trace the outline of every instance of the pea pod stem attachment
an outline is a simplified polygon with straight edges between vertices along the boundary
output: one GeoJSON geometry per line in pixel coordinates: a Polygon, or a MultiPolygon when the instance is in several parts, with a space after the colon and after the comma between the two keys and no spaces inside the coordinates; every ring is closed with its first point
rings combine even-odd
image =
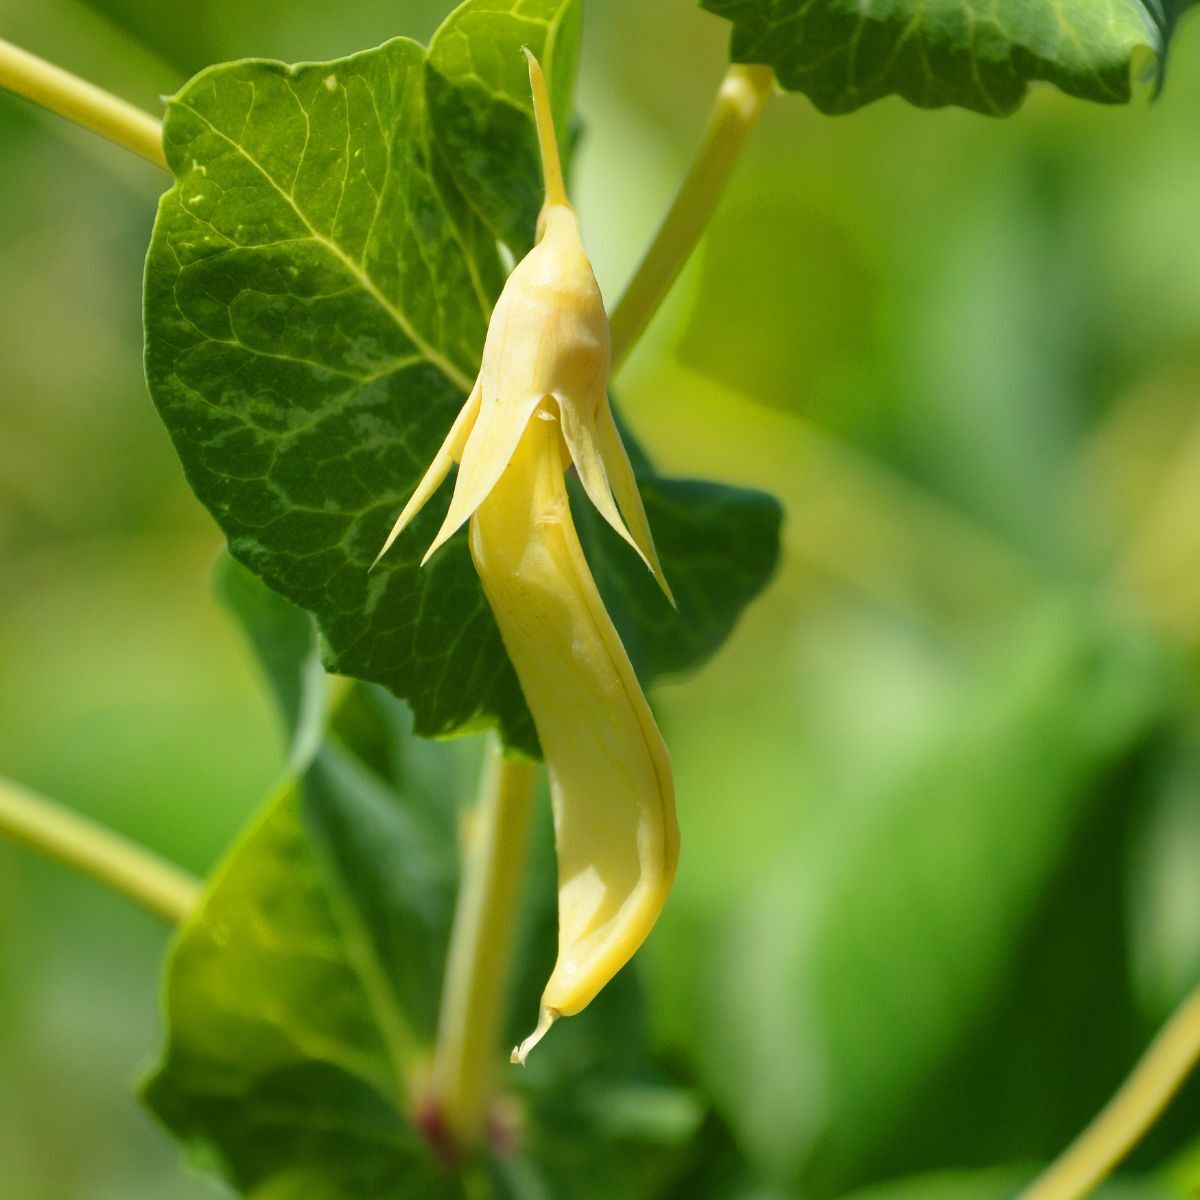
{"type": "Polygon", "coordinates": [[[613,371],[617,370],[646,329],[698,243],[711,218],[736,165],[773,92],[773,71],[766,65],[734,63],[723,75],[699,150],[648,249],[611,315],[613,371]]]}

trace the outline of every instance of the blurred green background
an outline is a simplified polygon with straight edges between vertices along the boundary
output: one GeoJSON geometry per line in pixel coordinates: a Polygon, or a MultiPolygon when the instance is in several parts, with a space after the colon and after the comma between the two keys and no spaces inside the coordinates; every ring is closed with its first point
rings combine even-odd
{"type": "MultiPolygon", "coordinates": [[[[832,1197],[893,1176],[1035,1163],[1051,1156],[1105,1100],[1164,1016],[1200,977],[1200,730],[1194,673],[1200,606],[1200,21],[1182,28],[1165,97],[1119,109],[1093,108],[1042,89],[1009,121],[881,103],[848,118],[822,119],[798,96],[773,102],[702,248],[618,385],[629,420],[664,469],[774,490],[788,509],[780,574],[711,666],[656,697],[676,766],[684,849],[674,896],[641,958],[661,1055],[713,1099],[716,1126],[750,1166],[730,1167],[714,1149],[715,1194],[832,1197]]],[[[199,873],[209,868],[280,770],[283,749],[245,647],[208,590],[219,535],[186,488],[140,378],[140,269],[163,177],[126,154],[0,94],[0,771],[137,838],[199,873]]],[[[19,850],[0,844],[0,1196],[17,1200],[126,1200],[214,1196],[134,1103],[129,1084],[158,1040],[157,976],[167,932],[127,904],[19,850]]],[[[726,26],[685,0],[593,0],[586,8],[577,189],[587,244],[608,301],[618,296],[692,152],[725,59],[726,26]]],[[[332,58],[403,33],[427,39],[447,4],[207,1],[174,8],[144,0],[0,0],[0,34],[149,107],[207,63],[244,56],[332,58]]],[[[1200,1186],[1200,1087],[1191,1086],[1131,1165],[1167,1197],[1200,1186]]],[[[1009,1194],[988,1175],[974,1195],[1009,1194]]]]}

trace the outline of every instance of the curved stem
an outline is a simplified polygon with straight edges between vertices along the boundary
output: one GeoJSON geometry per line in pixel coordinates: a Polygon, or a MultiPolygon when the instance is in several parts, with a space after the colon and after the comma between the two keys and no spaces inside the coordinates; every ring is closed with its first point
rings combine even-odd
{"type": "Polygon", "coordinates": [[[85,875],[141,905],[151,913],[175,924],[187,917],[198,902],[201,884],[186,872],[131,841],[11,781],[0,778],[0,831],[13,839],[85,875]]]}
{"type": "Polygon", "coordinates": [[[1022,1193],[1018,1200],[1077,1200],[1090,1194],[1108,1175],[1142,1137],[1159,1116],[1200,1059],[1200,987],[1195,989],[1169,1019],[1126,1081],[1083,1133],[1022,1193]]]}
{"type": "Polygon", "coordinates": [[[0,85],[102,136],[162,168],[167,169],[162,147],[162,125],[153,116],[62,69],[0,38],[0,85]]]}
{"type": "Polygon", "coordinates": [[[767,66],[734,64],[728,68],[722,80],[701,147],[649,249],[611,315],[612,363],[614,372],[642,334],[700,239],[749,135],[754,128],[772,92],[772,70],[767,66]]]}
{"type": "Polygon", "coordinates": [[[464,868],[450,942],[434,1058],[432,1083],[435,1101],[450,1142],[457,1151],[467,1151],[479,1145],[484,1134],[499,1056],[500,1021],[527,848],[536,770],[534,763],[504,760],[493,741],[484,768],[480,798],[468,821],[464,868]]]}

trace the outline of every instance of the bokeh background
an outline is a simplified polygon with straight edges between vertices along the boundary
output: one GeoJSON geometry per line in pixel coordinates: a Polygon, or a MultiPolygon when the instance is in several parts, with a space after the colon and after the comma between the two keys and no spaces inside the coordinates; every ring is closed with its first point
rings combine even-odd
{"type": "MultiPolygon", "coordinates": [[[[1200,735],[1194,666],[1200,618],[1200,20],[1183,24],[1165,97],[1107,110],[1041,90],[1009,121],[883,102],[848,118],[822,118],[799,96],[773,102],[702,248],[618,385],[628,419],[664,470],[749,484],[777,492],[787,508],[783,562],[773,584],[705,672],[662,689],[656,701],[675,761],[685,849],[672,902],[640,959],[661,1054],[713,1098],[722,1127],[753,1166],[728,1184],[728,1195],[833,1197],[895,1175],[1029,1164],[1051,1157],[1111,1092],[1156,1027],[1200,976],[1200,735]]],[[[162,176],[126,154],[0,94],[0,771],[141,840],[199,873],[210,867],[280,771],[283,748],[245,647],[208,590],[219,534],[188,491],[140,377],[140,274],[162,176]]],[[[14,1200],[197,1200],[222,1193],[193,1174],[132,1098],[130,1084],[158,1040],[157,979],[167,931],[130,905],[20,850],[0,844],[0,1196],[14,1200]]],[[[618,296],[695,146],[725,58],[726,25],[685,0],[591,0],[585,25],[577,188],[587,242],[609,302],[618,296]]],[[[298,60],[339,56],[402,33],[428,38],[445,2],[53,0],[0,0],[0,33],[148,107],[207,63],[249,55],[298,60]]],[[[1191,1086],[1131,1165],[1172,1196],[1200,1187],[1200,1087],[1191,1086]]]]}

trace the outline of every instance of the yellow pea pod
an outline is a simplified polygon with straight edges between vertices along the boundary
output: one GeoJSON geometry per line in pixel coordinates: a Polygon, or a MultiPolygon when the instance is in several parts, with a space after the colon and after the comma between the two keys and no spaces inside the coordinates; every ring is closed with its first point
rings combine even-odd
{"type": "Polygon", "coordinates": [[[579,1013],[632,956],[656,921],[674,877],[679,843],[670,759],[627,655],[594,583],[571,518],[564,478],[564,464],[574,463],[591,503],[638,552],[670,599],[633,473],[607,400],[610,346],[608,318],[564,188],[545,81],[535,58],[527,52],[546,188],[536,244],[508,278],[488,327],[479,378],[439,452],[398,519],[380,556],[434,493],[456,461],[460,464],[449,512],[425,559],[469,519],[471,554],[540,737],[551,787],[559,881],[559,951],[534,1032],[513,1051],[514,1062],[524,1058],[558,1016],[579,1013]]]}
{"type": "Polygon", "coordinates": [[[588,569],[571,517],[562,469],[559,424],[548,407],[541,407],[527,427],[502,478],[471,519],[471,553],[538,730],[550,781],[558,866],[559,947],[556,965],[543,993],[537,1029],[512,1054],[520,1063],[556,1017],[580,1012],[637,950],[657,919],[674,877],[679,845],[670,759],[628,658],[588,569]]]}

